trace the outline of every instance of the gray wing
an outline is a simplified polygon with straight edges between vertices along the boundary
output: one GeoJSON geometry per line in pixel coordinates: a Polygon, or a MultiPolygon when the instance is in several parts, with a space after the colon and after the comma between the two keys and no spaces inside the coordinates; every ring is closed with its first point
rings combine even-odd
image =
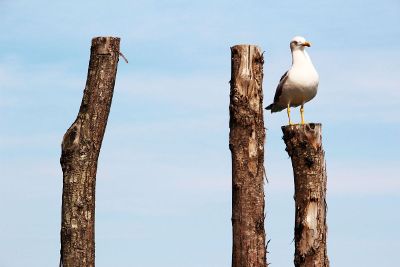
{"type": "Polygon", "coordinates": [[[286,81],[288,77],[288,72],[290,71],[286,71],[281,78],[277,87],[273,102],[276,103],[279,101],[279,97],[280,97],[282,93],[283,85],[286,81]]]}

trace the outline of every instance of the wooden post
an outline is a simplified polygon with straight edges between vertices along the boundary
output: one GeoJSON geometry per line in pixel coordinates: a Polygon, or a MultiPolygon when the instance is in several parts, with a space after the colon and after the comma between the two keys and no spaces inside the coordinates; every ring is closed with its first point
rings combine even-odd
{"type": "Polygon", "coordinates": [[[60,161],[63,173],[62,218],[61,227],[61,252],[60,265],[67,267],[95,267],[95,190],[97,163],[111,105],[119,56],[120,39],[112,37],[97,37],[92,40],[91,52],[86,85],[79,112],[75,121],[65,133],[62,143],[62,153],[60,161]]]}
{"type": "Polygon", "coordinates": [[[321,124],[310,123],[302,125],[290,125],[282,127],[284,141],[286,145],[286,150],[291,158],[294,173],[295,195],[294,197],[296,209],[295,214],[295,255],[294,262],[296,267],[329,267],[329,262],[327,252],[326,235],[327,237],[326,210],[326,186],[327,180],[325,160],[322,145],[321,124]]]}
{"type": "Polygon", "coordinates": [[[233,238],[232,267],[267,267],[264,221],[264,147],[265,132],[263,118],[263,93],[262,89],[263,73],[263,55],[259,47],[251,45],[238,45],[231,48],[231,52],[230,111],[230,125],[229,146],[232,157],[232,216],[233,238]]]}

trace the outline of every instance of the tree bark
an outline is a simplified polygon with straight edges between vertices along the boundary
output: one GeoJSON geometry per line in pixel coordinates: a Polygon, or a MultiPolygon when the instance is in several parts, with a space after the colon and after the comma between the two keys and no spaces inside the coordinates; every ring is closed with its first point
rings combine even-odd
{"type": "Polygon", "coordinates": [[[97,163],[111,105],[118,63],[120,39],[112,37],[97,37],[92,40],[91,52],[86,85],[79,112],[75,121],[65,133],[62,143],[62,153],[60,161],[63,173],[62,218],[61,227],[61,254],[60,265],[67,267],[95,267],[95,191],[97,163]]]}
{"type": "Polygon", "coordinates": [[[326,212],[326,186],[327,182],[326,167],[322,145],[321,124],[315,124],[311,123],[302,125],[291,125],[282,127],[284,141],[286,145],[286,150],[291,158],[294,173],[295,195],[295,204],[296,208],[295,215],[295,254],[294,263],[296,267],[329,267],[326,239],[327,235],[326,212]]]}
{"type": "Polygon", "coordinates": [[[262,89],[263,73],[263,55],[259,47],[250,45],[238,45],[231,48],[231,52],[230,111],[230,125],[229,146],[232,157],[232,218],[233,236],[232,267],[267,267],[264,221],[265,217],[264,210],[264,145],[265,133],[263,117],[263,93],[262,89]]]}

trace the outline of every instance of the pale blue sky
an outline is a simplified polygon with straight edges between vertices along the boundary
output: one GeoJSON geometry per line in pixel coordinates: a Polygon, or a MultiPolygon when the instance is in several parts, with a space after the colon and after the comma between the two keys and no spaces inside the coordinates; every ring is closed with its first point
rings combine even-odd
{"type": "MultiPolygon", "coordinates": [[[[264,106],[272,101],[277,81],[290,65],[289,40],[296,35],[303,35],[313,43],[309,53],[320,75],[320,88],[317,97],[305,107],[306,120],[322,123],[328,171],[328,252],[332,266],[397,266],[400,234],[399,227],[400,181],[398,173],[400,137],[400,49],[400,4],[399,0],[305,1],[177,1],[40,1],[0,0],[0,212],[0,267],[40,266],[45,267],[58,265],[62,174],[59,163],[61,138],[77,115],[85,83],[91,37],[102,35],[121,36],[121,50],[130,62],[120,61],[112,107],[99,161],[96,202],[96,266],[179,267],[226,267],[231,263],[231,190],[230,153],[228,147],[228,116],[230,65],[230,46],[243,43],[258,44],[265,52],[264,79],[264,106]]],[[[287,122],[285,113],[272,114],[265,112],[265,122],[267,129],[266,166],[269,182],[266,186],[267,238],[271,239],[268,257],[273,266],[292,267],[294,207],[291,163],[284,149],[280,127],[287,122]]],[[[293,110],[294,118],[299,121],[298,109],[293,110]]]]}

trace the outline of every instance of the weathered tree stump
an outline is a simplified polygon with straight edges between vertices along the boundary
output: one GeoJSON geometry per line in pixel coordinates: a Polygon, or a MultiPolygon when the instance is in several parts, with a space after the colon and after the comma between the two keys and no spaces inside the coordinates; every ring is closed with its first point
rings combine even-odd
{"type": "Polygon", "coordinates": [[[326,186],[327,182],[326,167],[322,145],[321,124],[315,124],[311,123],[302,125],[290,125],[282,127],[283,135],[283,139],[286,145],[286,150],[291,158],[294,174],[295,194],[294,196],[296,209],[295,214],[295,254],[294,263],[296,267],[329,267],[326,239],[327,235],[326,212],[326,186]]]}
{"type": "Polygon", "coordinates": [[[263,73],[263,55],[259,47],[250,45],[238,45],[231,48],[231,76],[230,107],[230,124],[229,146],[232,157],[232,215],[233,237],[232,267],[267,267],[264,222],[264,148],[265,131],[263,117],[263,93],[262,89],[263,73]]]}
{"type": "Polygon", "coordinates": [[[61,227],[61,254],[60,265],[67,267],[95,267],[95,191],[97,163],[111,105],[113,94],[119,56],[120,39],[112,37],[97,37],[92,40],[91,52],[86,85],[81,105],[77,118],[64,135],[62,143],[62,153],[60,161],[63,173],[62,218],[61,227]]]}

